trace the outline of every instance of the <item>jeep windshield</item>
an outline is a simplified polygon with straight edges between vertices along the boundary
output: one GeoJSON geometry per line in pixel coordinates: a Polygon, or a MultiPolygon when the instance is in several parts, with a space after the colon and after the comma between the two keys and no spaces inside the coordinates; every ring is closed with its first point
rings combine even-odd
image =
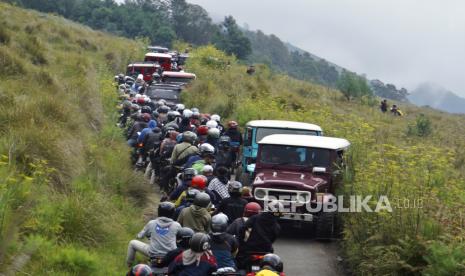
{"type": "Polygon", "coordinates": [[[331,151],[327,149],[280,145],[261,145],[259,161],[262,165],[274,167],[279,166],[287,166],[291,167],[295,166],[307,168],[318,167],[323,167],[328,168],[331,164],[330,158],[331,154],[331,151]]]}
{"type": "Polygon", "coordinates": [[[157,99],[174,100],[178,100],[179,96],[179,92],[175,90],[161,89],[148,89],[148,92],[147,90],[146,95],[152,99],[157,99]]]}
{"type": "Polygon", "coordinates": [[[318,132],[313,130],[292,129],[276,128],[258,128],[256,132],[256,139],[255,139],[257,143],[262,139],[267,136],[275,134],[286,134],[305,135],[314,135],[314,136],[318,135],[318,132]]]}

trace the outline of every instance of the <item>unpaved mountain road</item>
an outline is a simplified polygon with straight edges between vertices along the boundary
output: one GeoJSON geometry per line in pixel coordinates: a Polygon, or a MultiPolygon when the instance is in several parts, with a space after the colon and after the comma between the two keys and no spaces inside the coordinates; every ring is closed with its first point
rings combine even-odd
{"type": "Polygon", "coordinates": [[[274,244],[275,253],[281,257],[284,263],[284,271],[287,276],[341,276],[345,275],[341,266],[337,259],[338,255],[338,247],[337,242],[322,242],[313,240],[301,231],[290,230],[286,227],[282,234],[274,244]]]}

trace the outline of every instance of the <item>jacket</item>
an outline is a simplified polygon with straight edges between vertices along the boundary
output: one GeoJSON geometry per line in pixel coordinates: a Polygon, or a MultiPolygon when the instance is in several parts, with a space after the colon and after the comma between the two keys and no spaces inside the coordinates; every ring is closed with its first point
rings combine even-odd
{"type": "Polygon", "coordinates": [[[168,272],[169,275],[184,276],[208,276],[213,274],[217,269],[217,262],[215,257],[210,252],[198,253],[194,253],[189,249],[184,251],[176,257],[169,267],[168,272]]]}
{"type": "Polygon", "coordinates": [[[268,252],[272,253],[274,251],[272,245],[277,238],[281,230],[278,221],[277,217],[270,213],[261,213],[251,217],[246,221],[242,230],[240,236],[239,240],[241,244],[240,250],[243,252],[268,252]],[[246,239],[246,232],[250,233],[247,239],[246,239]]]}
{"type": "Polygon", "coordinates": [[[222,268],[229,267],[236,268],[235,260],[234,256],[238,249],[238,243],[235,237],[227,233],[213,233],[209,235],[210,237],[210,248],[217,261],[218,268],[222,268]]]}
{"type": "Polygon", "coordinates": [[[197,232],[201,232],[208,233],[210,229],[211,220],[211,216],[207,209],[199,207],[195,205],[192,205],[188,207],[183,209],[180,214],[177,221],[184,227],[188,227],[197,232]]]}
{"type": "Polygon", "coordinates": [[[150,244],[149,251],[150,255],[165,255],[170,251],[176,249],[176,237],[177,233],[181,227],[179,223],[169,218],[164,217],[160,217],[156,219],[149,221],[145,226],[142,231],[138,233],[137,237],[140,239],[144,237],[150,238],[150,244]]]}
{"type": "Polygon", "coordinates": [[[248,202],[244,199],[243,199],[239,196],[233,194],[231,197],[226,198],[222,200],[218,208],[218,212],[223,212],[224,214],[228,216],[230,222],[231,222],[242,216],[244,211],[245,206],[248,202]]]}
{"type": "MultiPolygon", "coordinates": [[[[177,164],[182,161],[180,160],[186,159],[187,162],[187,158],[198,153],[198,148],[195,146],[190,144],[190,143],[183,142],[177,145],[176,145],[172,153],[171,158],[171,164],[174,165],[179,165],[177,164]]],[[[180,165],[182,165],[182,164],[178,164],[180,165]]],[[[184,163],[186,162],[181,162],[184,163]]]]}

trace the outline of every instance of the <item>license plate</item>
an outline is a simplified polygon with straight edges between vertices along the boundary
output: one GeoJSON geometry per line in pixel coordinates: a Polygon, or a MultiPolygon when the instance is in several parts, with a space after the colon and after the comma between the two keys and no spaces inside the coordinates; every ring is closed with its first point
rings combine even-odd
{"type": "Polygon", "coordinates": [[[260,270],[260,266],[252,266],[251,268],[252,272],[258,272],[260,270]]]}

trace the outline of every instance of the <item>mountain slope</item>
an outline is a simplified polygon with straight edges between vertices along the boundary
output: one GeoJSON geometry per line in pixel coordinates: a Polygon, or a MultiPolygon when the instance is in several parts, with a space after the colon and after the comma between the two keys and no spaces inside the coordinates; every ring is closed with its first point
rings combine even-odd
{"type": "Polygon", "coordinates": [[[142,226],[140,220],[134,220],[142,213],[135,203],[143,204],[146,187],[137,183],[143,183],[130,169],[127,148],[114,124],[115,92],[111,80],[115,71],[120,70],[135,56],[141,56],[143,47],[136,42],[95,31],[59,17],[20,9],[4,3],[0,3],[0,210],[0,274],[12,275],[14,269],[32,275],[118,275],[126,269],[123,260],[127,243],[142,226]]]}
{"type": "Polygon", "coordinates": [[[419,106],[429,106],[436,109],[452,113],[465,113],[465,98],[460,97],[452,92],[436,84],[430,83],[423,83],[416,88],[408,97],[411,102],[419,106]]]}

